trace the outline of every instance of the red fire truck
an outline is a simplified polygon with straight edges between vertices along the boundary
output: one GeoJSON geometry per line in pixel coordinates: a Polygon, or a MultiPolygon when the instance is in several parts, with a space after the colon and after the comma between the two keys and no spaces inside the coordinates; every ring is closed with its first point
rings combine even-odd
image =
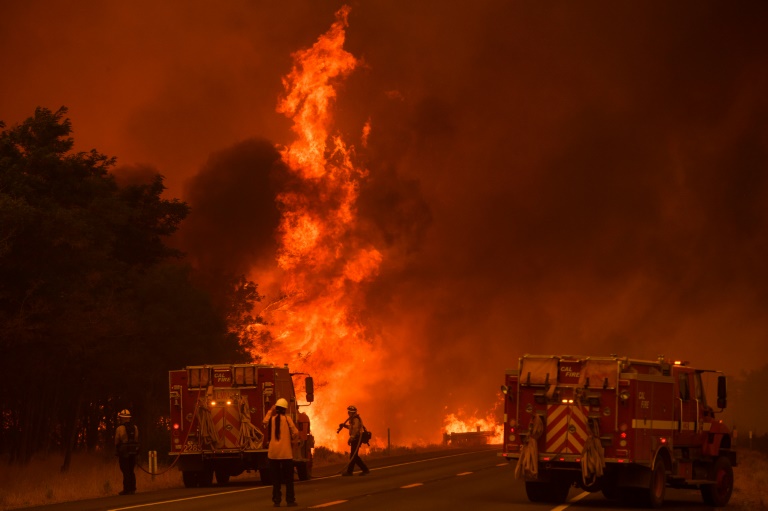
{"type": "MultiPolygon", "coordinates": [[[[182,473],[184,485],[188,487],[206,486],[212,484],[214,475],[218,484],[226,484],[230,477],[238,475],[247,470],[258,470],[262,480],[270,481],[263,418],[279,398],[285,398],[289,403],[287,413],[294,421],[299,431],[299,443],[294,448],[294,460],[299,479],[304,480],[311,478],[314,439],[310,431],[310,422],[307,414],[300,411],[296,398],[293,378],[298,375],[290,373],[288,367],[249,364],[191,366],[169,372],[171,439],[171,456],[178,456],[176,463],[182,473]]],[[[308,404],[313,401],[313,382],[311,376],[303,375],[308,404]]]]}
{"type": "Polygon", "coordinates": [[[707,400],[705,385],[717,383],[717,413],[726,408],[726,378],[717,371],[696,369],[683,362],[637,360],[615,356],[601,357],[524,355],[517,369],[508,370],[502,390],[505,402],[503,451],[500,456],[517,461],[516,476],[524,481],[529,501],[559,503],[565,502],[572,485],[590,492],[602,491],[606,498],[658,507],[662,504],[666,487],[699,489],[705,503],[718,507],[727,505],[733,489],[733,468],[736,464],[736,455],[732,448],[730,431],[715,415],[716,411],[707,400]]]}

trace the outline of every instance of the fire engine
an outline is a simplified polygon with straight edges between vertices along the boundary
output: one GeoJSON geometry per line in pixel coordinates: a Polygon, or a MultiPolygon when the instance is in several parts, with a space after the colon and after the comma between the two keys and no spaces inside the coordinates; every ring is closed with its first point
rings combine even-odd
{"type": "Polygon", "coordinates": [[[214,475],[218,484],[227,484],[231,476],[237,476],[244,471],[257,470],[262,480],[268,483],[271,478],[268,466],[266,434],[261,422],[278,398],[285,398],[288,402],[287,414],[292,418],[299,431],[299,442],[294,447],[294,460],[299,479],[306,480],[311,477],[314,439],[310,431],[310,422],[306,413],[300,412],[297,401],[293,378],[299,374],[304,375],[307,403],[314,401],[312,377],[303,373],[290,373],[288,367],[250,364],[188,366],[183,369],[169,371],[171,442],[171,456],[179,456],[175,462],[181,472],[185,487],[206,486],[212,484],[214,475]]]}
{"type": "Polygon", "coordinates": [[[517,460],[516,477],[523,479],[529,501],[559,503],[565,502],[572,485],[590,492],[601,491],[606,498],[658,507],[662,505],[666,487],[699,489],[704,501],[711,506],[726,506],[733,489],[733,467],[737,462],[729,428],[715,417],[716,411],[707,400],[705,385],[717,383],[717,414],[726,407],[726,378],[718,371],[696,369],[683,362],[669,362],[662,357],[655,361],[621,358],[615,355],[605,357],[524,355],[519,361],[518,368],[507,371],[502,389],[504,404],[504,435],[501,456],[509,460],[517,460]]]}

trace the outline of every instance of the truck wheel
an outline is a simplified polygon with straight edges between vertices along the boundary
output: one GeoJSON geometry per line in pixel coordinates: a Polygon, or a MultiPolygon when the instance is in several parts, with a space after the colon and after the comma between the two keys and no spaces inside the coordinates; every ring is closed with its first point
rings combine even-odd
{"type": "Polygon", "coordinates": [[[266,469],[259,469],[259,473],[261,481],[265,484],[272,484],[272,476],[271,472],[268,468],[266,469]]]}
{"type": "Polygon", "coordinates": [[[215,470],[215,475],[216,481],[218,485],[227,485],[230,479],[230,474],[222,471],[220,470],[215,470]]]}
{"type": "Polygon", "coordinates": [[[649,507],[654,508],[658,508],[662,506],[664,499],[666,484],[666,466],[664,461],[659,455],[652,470],[648,488],[644,493],[644,499],[649,507]]]}
{"type": "Polygon", "coordinates": [[[191,488],[199,486],[199,481],[198,472],[192,471],[182,471],[182,477],[185,488],[191,488]]]}
{"type": "Polygon", "coordinates": [[[570,482],[556,480],[548,482],[526,481],[525,483],[527,498],[532,502],[539,502],[559,504],[563,503],[567,498],[570,487],[570,482]]]}
{"type": "Polygon", "coordinates": [[[544,502],[546,495],[546,487],[544,483],[528,481],[525,481],[525,486],[526,494],[530,502],[544,502]]]}
{"type": "Polygon", "coordinates": [[[311,460],[306,462],[301,462],[296,464],[296,468],[299,480],[303,481],[311,479],[312,473],[312,464],[311,460]]]}
{"type": "Polygon", "coordinates": [[[704,502],[708,505],[715,507],[723,507],[729,502],[733,489],[733,471],[729,458],[720,456],[715,463],[714,468],[715,483],[701,486],[701,492],[704,502]]]}
{"type": "Polygon", "coordinates": [[[614,484],[603,487],[602,492],[605,498],[609,500],[620,500],[620,489],[614,484]]]}
{"type": "Polygon", "coordinates": [[[205,469],[199,473],[199,482],[201,487],[211,486],[213,482],[214,471],[211,469],[205,469]]]}

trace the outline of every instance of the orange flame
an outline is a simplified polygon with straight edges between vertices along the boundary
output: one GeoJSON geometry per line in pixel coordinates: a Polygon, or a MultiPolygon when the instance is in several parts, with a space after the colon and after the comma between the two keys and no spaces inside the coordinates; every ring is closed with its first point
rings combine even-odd
{"type": "Polygon", "coordinates": [[[294,120],[293,130],[299,137],[283,153],[283,157],[290,168],[308,178],[320,178],[330,170],[326,161],[326,145],[328,137],[328,129],[331,119],[329,107],[336,96],[336,92],[332,82],[334,78],[347,76],[355,67],[358,61],[351,54],[342,50],[350,7],[344,6],[336,14],[337,20],[328,32],[319,38],[311,48],[293,54],[296,64],[288,75],[283,80],[283,84],[289,94],[279,103],[277,110],[294,120]]]}
{"type": "Polygon", "coordinates": [[[349,7],[345,6],[336,13],[337,21],[311,48],[294,53],[294,67],[283,81],[286,92],[276,110],[292,119],[296,140],[281,150],[282,158],[300,183],[293,191],[280,194],[277,199],[283,213],[279,231],[278,267],[282,272],[280,279],[283,298],[270,304],[262,313],[277,342],[271,351],[262,355],[278,362],[290,362],[292,369],[312,373],[316,381],[318,404],[304,410],[311,415],[313,432],[319,445],[329,445],[340,440],[335,433],[337,424],[346,418],[346,406],[360,394],[352,383],[354,373],[361,374],[369,343],[362,322],[356,317],[354,304],[361,302],[363,285],[376,276],[383,259],[382,254],[354,233],[359,182],[367,176],[367,171],[355,165],[354,148],[348,146],[340,136],[328,133],[332,125],[331,107],[336,95],[334,84],[355,69],[358,60],[343,49],[349,7]]]}
{"type": "Polygon", "coordinates": [[[485,432],[492,432],[493,434],[490,440],[491,443],[502,443],[503,433],[503,425],[498,423],[496,417],[492,414],[485,417],[479,417],[475,414],[468,415],[461,409],[455,414],[450,412],[444,419],[444,433],[467,433],[480,431],[485,432]]]}

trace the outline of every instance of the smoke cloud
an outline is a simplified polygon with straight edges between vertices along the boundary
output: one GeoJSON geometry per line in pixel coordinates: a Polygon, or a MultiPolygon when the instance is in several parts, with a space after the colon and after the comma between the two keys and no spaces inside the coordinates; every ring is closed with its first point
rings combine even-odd
{"type": "MultiPolygon", "coordinates": [[[[493,408],[503,373],[524,353],[616,354],[655,359],[660,354],[734,374],[768,364],[768,133],[766,3],[752,2],[733,7],[713,2],[618,4],[374,0],[352,5],[345,48],[362,63],[338,86],[333,128],[356,147],[356,157],[369,174],[360,184],[357,228],[383,255],[378,275],[367,286],[356,316],[365,326],[378,363],[376,371],[356,375],[357,405],[375,432],[391,427],[393,441],[438,441],[443,417],[459,409],[482,414],[493,408]],[[372,127],[364,145],[359,135],[367,121],[372,127]]],[[[169,195],[189,201],[192,211],[181,237],[190,256],[211,266],[246,273],[269,295],[279,287],[273,272],[279,214],[274,198],[293,184],[280,178],[279,149],[292,142],[291,122],[274,110],[294,52],[310,46],[329,27],[342,3],[305,1],[268,4],[245,2],[55,2],[37,0],[0,5],[0,67],[0,118],[10,125],[31,115],[36,106],[69,106],[79,150],[96,148],[127,165],[150,165],[165,175],[169,195]]]]}
{"type": "Polygon", "coordinates": [[[272,142],[262,139],[250,139],[223,150],[214,152],[200,170],[187,181],[185,196],[192,208],[189,219],[184,223],[181,234],[181,244],[195,265],[204,271],[220,275],[248,275],[253,267],[274,260],[277,248],[275,233],[279,223],[280,214],[275,203],[275,197],[280,187],[279,182],[285,179],[285,171],[278,152],[272,142]]]}

